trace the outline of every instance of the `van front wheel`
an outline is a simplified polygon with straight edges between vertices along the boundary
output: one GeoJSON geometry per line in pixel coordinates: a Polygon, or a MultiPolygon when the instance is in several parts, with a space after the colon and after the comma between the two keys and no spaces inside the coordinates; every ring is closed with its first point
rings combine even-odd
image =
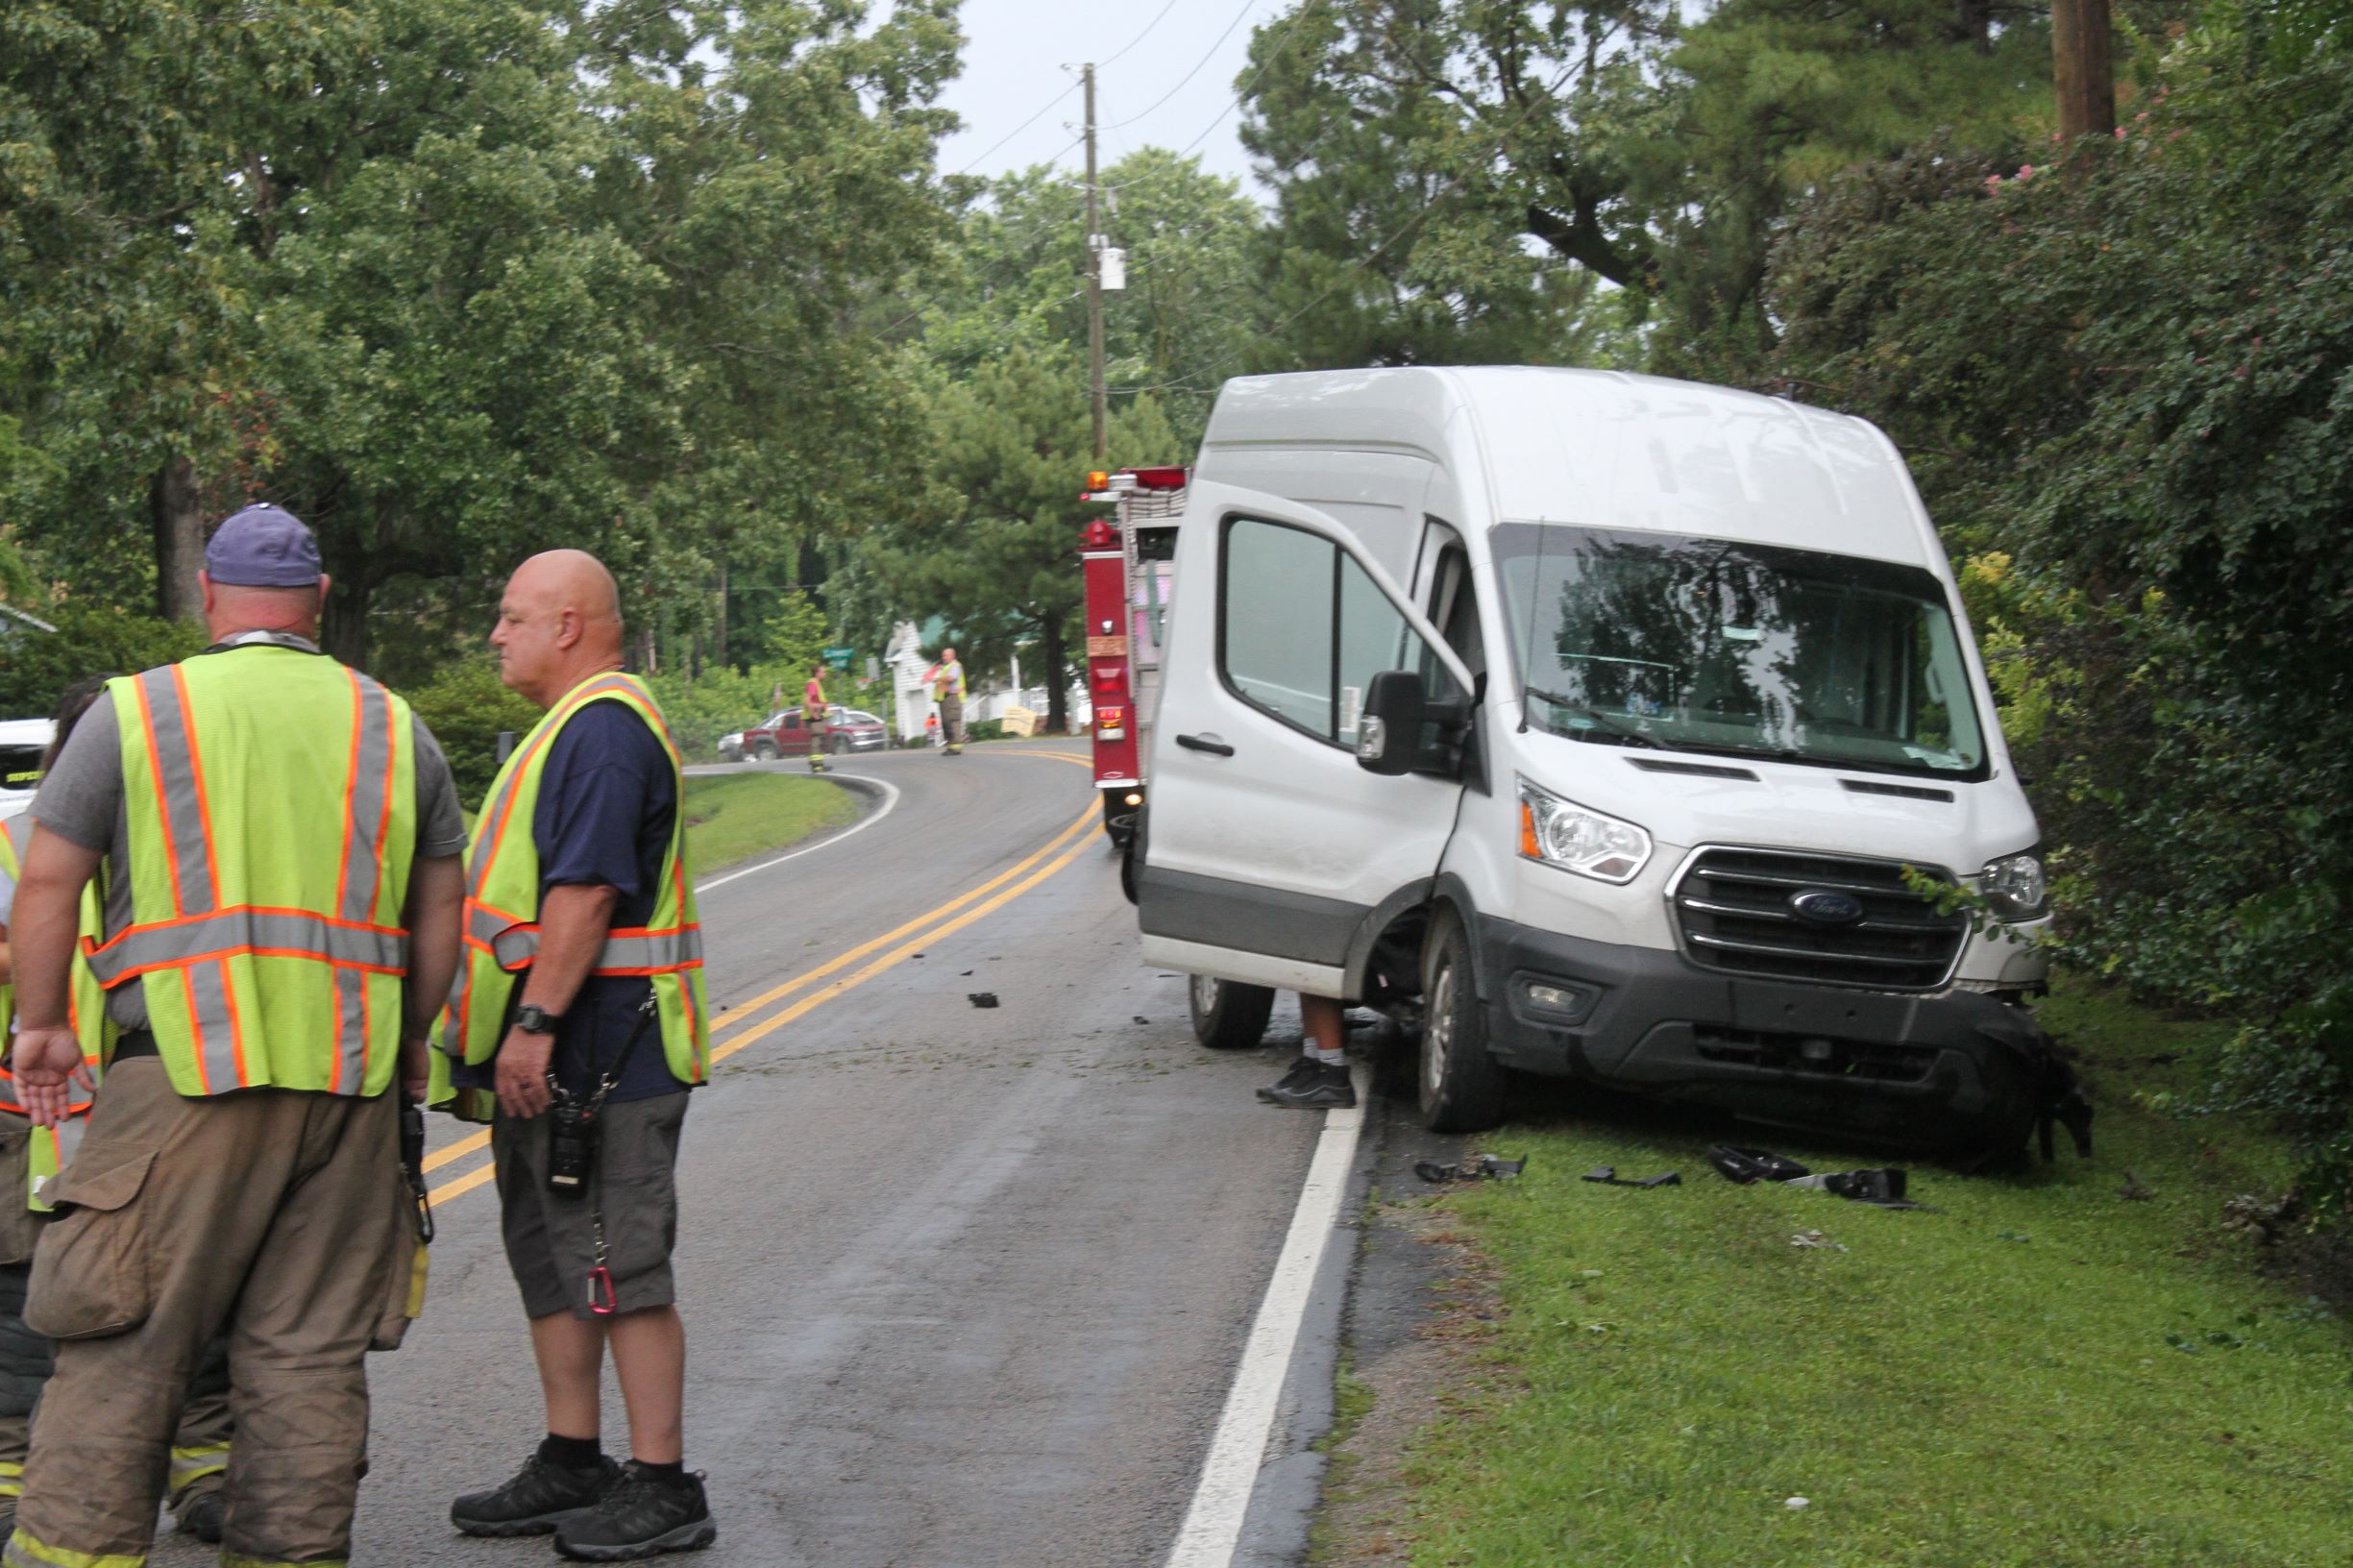
{"type": "Polygon", "coordinates": [[[1275,993],[1268,988],[1193,975],[1188,990],[1192,1029],[1199,1043],[1212,1049],[1232,1050],[1255,1048],[1262,1042],[1271,1013],[1275,993]]]}
{"type": "Polygon", "coordinates": [[[1434,1133],[1465,1133],[1490,1129],[1502,1119],[1507,1072],[1488,1052],[1473,972],[1469,938],[1458,918],[1443,917],[1424,945],[1425,1019],[1417,1070],[1418,1101],[1423,1122],[1434,1133]]]}

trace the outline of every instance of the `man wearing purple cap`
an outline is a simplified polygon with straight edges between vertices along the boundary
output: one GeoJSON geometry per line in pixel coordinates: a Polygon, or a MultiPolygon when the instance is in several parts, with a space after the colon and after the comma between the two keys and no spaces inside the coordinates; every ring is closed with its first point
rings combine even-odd
{"type": "Polygon", "coordinates": [[[110,682],[43,779],[11,926],[19,993],[13,1065],[32,1118],[54,1126],[84,1066],[68,1017],[68,970],[82,889],[103,870],[104,940],[88,955],[120,1035],[79,1151],[52,1186],[58,1216],[37,1244],[24,1318],[61,1343],[36,1425],[8,1563],[144,1562],[188,1373],[212,1335],[227,1335],[236,1434],[228,1472],[222,1559],[257,1568],[343,1560],[365,1457],[365,1350],[398,1342],[423,1283],[399,1167],[395,1086],[422,1092],[428,1033],[456,967],[465,834],[454,788],[437,745],[396,695],[321,653],[314,641],[327,581],[309,529],[284,509],[260,504],[228,518],[210,541],[202,583],[212,647],[186,661],[110,682]]]}

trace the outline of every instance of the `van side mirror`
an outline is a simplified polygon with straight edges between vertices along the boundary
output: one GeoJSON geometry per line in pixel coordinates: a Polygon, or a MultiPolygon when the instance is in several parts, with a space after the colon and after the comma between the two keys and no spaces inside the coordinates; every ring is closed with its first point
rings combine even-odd
{"type": "Polygon", "coordinates": [[[1372,675],[1360,718],[1357,760],[1360,766],[1378,774],[1399,776],[1413,771],[1429,709],[1421,675],[1410,671],[1386,671],[1372,675]]]}

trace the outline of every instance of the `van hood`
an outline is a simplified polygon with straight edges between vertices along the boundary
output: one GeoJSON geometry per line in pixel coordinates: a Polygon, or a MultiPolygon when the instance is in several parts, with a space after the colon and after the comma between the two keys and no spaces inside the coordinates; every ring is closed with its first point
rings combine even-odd
{"type": "Polygon", "coordinates": [[[2030,806],[2014,776],[2003,773],[1976,782],[1718,755],[1632,748],[1573,741],[1532,729],[1512,738],[1520,754],[1519,775],[1557,796],[1642,826],[1663,846],[1679,849],[1712,844],[1778,847],[1940,866],[1959,876],[1972,877],[1990,860],[2035,846],[2041,836],[2030,806]]]}

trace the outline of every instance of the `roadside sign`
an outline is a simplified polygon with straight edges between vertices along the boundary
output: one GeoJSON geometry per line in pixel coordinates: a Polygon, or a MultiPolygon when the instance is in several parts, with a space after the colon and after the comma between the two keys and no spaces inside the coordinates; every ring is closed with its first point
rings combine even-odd
{"type": "Polygon", "coordinates": [[[846,647],[826,647],[821,651],[823,660],[835,669],[845,671],[848,669],[855,652],[854,649],[846,647]]]}

